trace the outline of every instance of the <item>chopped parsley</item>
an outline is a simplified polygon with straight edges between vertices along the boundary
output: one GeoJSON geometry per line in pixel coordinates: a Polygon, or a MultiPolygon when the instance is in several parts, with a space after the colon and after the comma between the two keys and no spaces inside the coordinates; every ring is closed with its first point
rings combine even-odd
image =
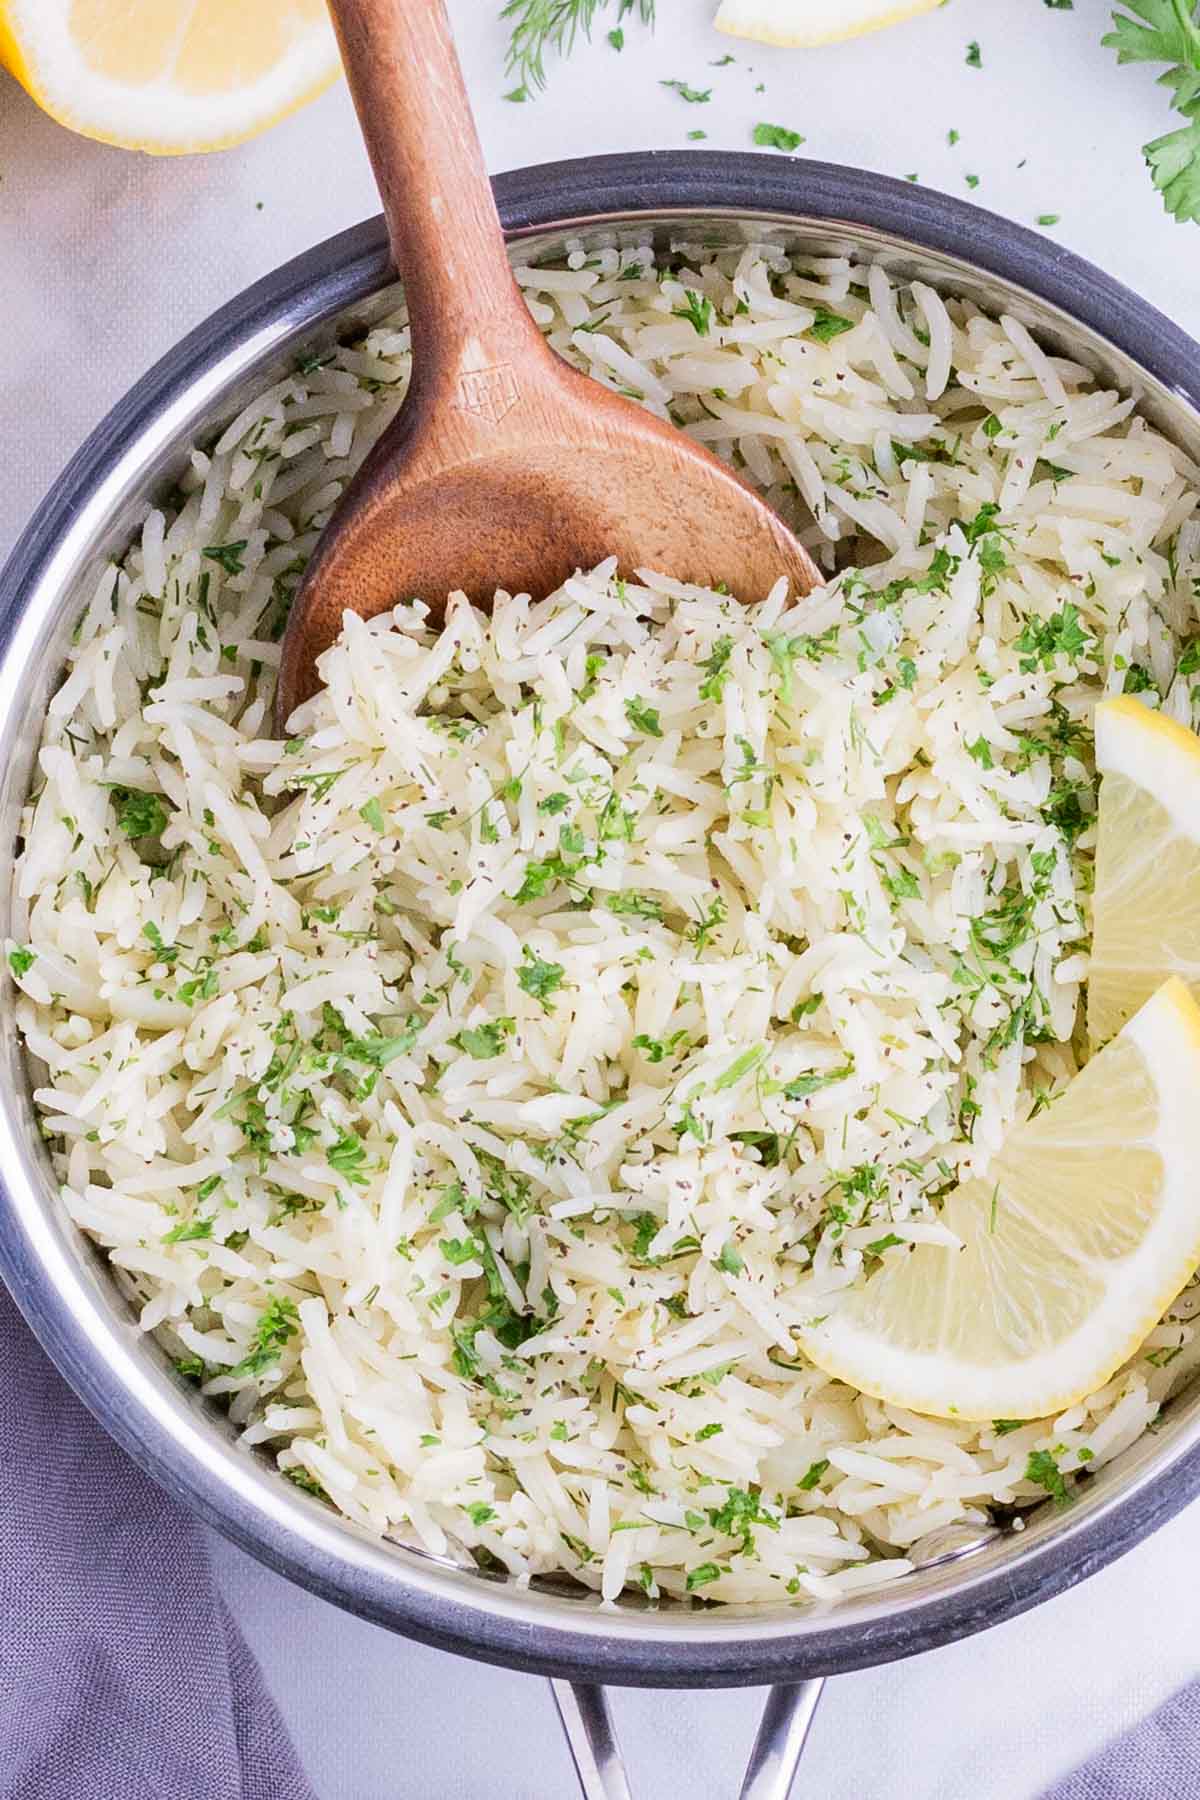
{"type": "Polygon", "coordinates": [[[1028,620],[1015,642],[1022,670],[1028,674],[1040,666],[1047,670],[1051,669],[1057,656],[1062,655],[1075,662],[1087,653],[1096,641],[1082,623],[1078,609],[1072,602],[1065,602],[1058,611],[1045,620],[1028,620]]]}
{"type": "Polygon", "coordinates": [[[646,895],[634,892],[623,892],[607,895],[606,900],[608,911],[618,915],[630,915],[660,922],[664,917],[662,905],[658,900],[646,895]]]}
{"type": "Polygon", "coordinates": [[[698,104],[710,102],[712,95],[712,89],[699,90],[692,87],[685,81],[674,79],[661,80],[660,85],[676,93],[681,99],[690,104],[698,104]]]}
{"type": "Polygon", "coordinates": [[[510,1017],[502,1017],[475,1027],[462,1029],[452,1041],[473,1058],[484,1060],[493,1058],[500,1053],[507,1039],[515,1028],[515,1021],[510,1017]]]}
{"type": "Polygon", "coordinates": [[[189,1007],[215,998],[219,991],[219,979],[215,967],[208,967],[202,974],[198,974],[191,979],[179,984],[177,991],[180,1002],[189,1007]]]}
{"type": "Polygon", "coordinates": [[[202,556],[218,564],[226,574],[235,575],[242,573],[244,568],[242,553],[246,550],[248,540],[239,540],[221,545],[210,545],[203,549],[202,556]]]}
{"type": "Polygon", "coordinates": [[[340,1131],[333,1143],[326,1149],[326,1159],[330,1167],[355,1186],[366,1186],[368,1178],[364,1168],[367,1158],[367,1147],[354,1132],[346,1129],[340,1131]]]}
{"type": "Polygon", "coordinates": [[[786,153],[794,153],[805,140],[801,134],[789,128],[775,124],[760,122],[753,127],[752,140],[756,146],[773,149],[786,153]]]}
{"type": "Polygon", "coordinates": [[[717,1092],[725,1090],[735,1085],[756,1068],[765,1058],[768,1053],[768,1046],[764,1044],[749,1049],[737,1056],[734,1060],[713,1082],[713,1091],[717,1092]]]}
{"type": "Polygon", "coordinates": [[[153,793],[118,786],[112,789],[119,827],[130,840],[135,840],[160,837],[168,822],[168,811],[161,798],[153,793]]]}
{"type": "Polygon", "coordinates": [[[148,922],[143,925],[143,934],[152,946],[156,961],[168,966],[172,964],[178,959],[180,952],[177,945],[167,943],[163,940],[160,929],[155,922],[148,922]]]}
{"type": "Polygon", "coordinates": [[[624,706],[625,715],[631,724],[646,735],[656,738],[662,738],[663,734],[658,711],[641,698],[636,696],[625,701],[624,706]]]}
{"type": "Polygon", "coordinates": [[[828,342],[847,331],[854,329],[855,321],[845,316],[834,312],[818,302],[814,308],[816,316],[813,323],[808,329],[808,334],[821,342],[828,342]]]}
{"type": "Polygon", "coordinates": [[[696,924],[688,928],[686,935],[688,941],[692,943],[698,955],[702,953],[713,931],[727,919],[727,905],[722,896],[718,895],[705,907],[701,907],[696,924]]]}
{"type": "Polygon", "coordinates": [[[779,1530],[779,1520],[763,1507],[760,1494],[756,1490],[729,1487],[724,1505],[717,1509],[708,1508],[708,1521],[714,1529],[732,1537],[740,1537],[742,1553],[753,1550],[753,1527],[760,1524],[774,1530],[779,1530]]]}
{"type": "Polygon", "coordinates": [[[329,1497],[324,1487],[304,1467],[292,1466],[282,1471],[286,1478],[298,1488],[316,1498],[327,1501],[329,1497]]]}
{"type": "Polygon", "coordinates": [[[646,1034],[636,1034],[632,1041],[634,1048],[640,1050],[649,1063],[658,1064],[674,1051],[679,1044],[687,1040],[687,1031],[679,1030],[667,1039],[655,1039],[646,1034]]]}
{"type": "Polygon", "coordinates": [[[1073,1498],[1053,1453],[1045,1450],[1031,1452],[1028,1458],[1025,1471],[1025,1478],[1045,1489],[1059,1508],[1071,1505],[1073,1498]]]}
{"type": "Polygon", "coordinates": [[[457,1267],[482,1257],[481,1245],[473,1236],[461,1240],[446,1238],[440,1240],[439,1247],[445,1260],[452,1266],[457,1267]]]}
{"type": "Polygon", "coordinates": [[[728,666],[732,652],[732,638],[722,635],[714,641],[711,653],[701,665],[706,677],[699,687],[699,698],[720,703],[730,673],[728,666]]]}
{"type": "Polygon", "coordinates": [[[709,336],[713,319],[713,306],[710,299],[689,289],[685,289],[685,307],[673,309],[673,317],[689,320],[698,336],[709,336]]]}
{"type": "Polygon", "coordinates": [[[686,1591],[690,1593],[718,1579],[722,1572],[716,1563],[706,1562],[689,1571],[686,1578],[686,1591]]]}
{"type": "Polygon", "coordinates": [[[518,984],[522,991],[539,1001],[546,1014],[554,1010],[548,998],[562,986],[565,973],[564,965],[540,960],[526,944],[523,953],[524,960],[517,974],[518,984]]]}
{"type": "Polygon", "coordinates": [[[800,1076],[785,1084],[783,1091],[785,1097],[791,1100],[803,1099],[846,1079],[854,1073],[854,1062],[848,1062],[842,1066],[831,1071],[823,1073],[811,1073],[800,1076]]]}
{"type": "Polygon", "coordinates": [[[213,1220],[209,1218],[201,1218],[186,1222],[182,1222],[163,1235],[160,1242],[171,1244],[210,1239],[213,1231],[213,1220]]]}
{"type": "Polygon", "coordinates": [[[295,1303],[289,1298],[281,1296],[271,1299],[258,1319],[249,1353],[227,1373],[234,1377],[258,1374],[278,1363],[282,1349],[298,1329],[298,1311],[295,1303]]]}

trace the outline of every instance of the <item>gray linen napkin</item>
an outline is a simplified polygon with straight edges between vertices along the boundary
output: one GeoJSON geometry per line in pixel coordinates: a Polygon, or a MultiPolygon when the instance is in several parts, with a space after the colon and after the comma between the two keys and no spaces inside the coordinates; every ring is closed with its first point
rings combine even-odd
{"type": "Polygon", "coordinates": [[[1200,1795],[1200,1682],[1186,1685],[1134,1728],[1106,1745],[1095,1757],[1048,1790],[1042,1800],[1197,1800],[1200,1795]]]}
{"type": "Polygon", "coordinates": [[[200,1530],[103,1432],[58,1376],[0,1285],[0,1800],[316,1800],[257,1665],[216,1588],[200,1530]]]}

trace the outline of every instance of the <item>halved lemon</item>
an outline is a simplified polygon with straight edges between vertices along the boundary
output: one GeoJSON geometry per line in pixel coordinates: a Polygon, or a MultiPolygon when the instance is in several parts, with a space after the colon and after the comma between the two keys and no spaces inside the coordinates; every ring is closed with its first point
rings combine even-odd
{"type": "Polygon", "coordinates": [[[1095,716],[1096,758],[1101,775],[1094,901],[1093,940],[1088,979],[1088,1029],[1093,1044],[1106,1042],[1170,973],[1200,989],[1200,738],[1193,732],[1128,696],[1100,703],[1095,716]]]}
{"type": "Polygon", "coordinates": [[[338,74],[339,57],[324,0],[0,0],[0,59],[42,109],[68,127],[103,141],[154,153],[171,154],[226,147],[254,135],[320,92],[338,74]]]}
{"type": "Polygon", "coordinates": [[[715,19],[716,28],[726,33],[773,45],[788,47],[815,47],[842,41],[894,24],[936,9],[944,0],[723,0],[715,19]]]}
{"type": "Polygon", "coordinates": [[[802,1346],[816,1366],[872,1395],[924,1414],[965,1419],[1038,1418],[1059,1412],[1101,1386],[1136,1349],[1200,1263],[1200,1011],[1182,982],[1170,979],[1043,1113],[1012,1131],[986,1179],[964,1182],[947,1201],[941,1218],[962,1241],[961,1250],[923,1243],[881,1269],[824,1321],[801,1333],[802,1346]]]}

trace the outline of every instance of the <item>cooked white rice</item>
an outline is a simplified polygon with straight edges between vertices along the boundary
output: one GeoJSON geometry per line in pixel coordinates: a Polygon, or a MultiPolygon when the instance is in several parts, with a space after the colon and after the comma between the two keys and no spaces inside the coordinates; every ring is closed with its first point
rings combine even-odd
{"type": "Polygon", "coordinates": [[[368,626],[350,619],[286,745],[271,738],[272,688],[284,615],[319,526],[402,395],[410,359],[404,314],[300,367],[246,408],[102,581],[84,613],[43,736],[19,879],[27,919],[9,949],[41,1112],[71,1216],[107,1249],[150,1330],[286,1473],[371,1530],[527,1576],[564,1568],[612,1598],[625,1586],[732,1601],[831,1596],[907,1572],[906,1550],[935,1528],[1046,1497],[1026,1470],[1094,1468],[1136,1439],[1196,1350],[1193,1289],[1113,1382],[1059,1419],[982,1427],[914,1417],[828,1380],[795,1350],[794,1330],[912,1241],[946,1241],[938,1198],[1073,1074],[1087,959],[1094,781],[1089,717],[1100,694],[1130,690],[1192,722],[1200,561],[1196,468],[1080,365],[1043,353],[1020,325],[838,258],[794,265],[772,249],[716,254],[685,247],[659,272],[648,249],[607,250],[519,276],[555,347],[731,457],[793,518],[835,579],[799,606],[780,591],[732,600],[648,573],[635,586],[601,567],[540,604],[500,594],[490,619],[452,598],[440,629],[418,602],[368,626]]]}

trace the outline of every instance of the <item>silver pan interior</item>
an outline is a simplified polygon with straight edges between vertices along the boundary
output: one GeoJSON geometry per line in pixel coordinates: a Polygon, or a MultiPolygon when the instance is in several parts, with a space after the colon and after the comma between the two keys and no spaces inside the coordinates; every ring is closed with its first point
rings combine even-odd
{"type": "MultiPolygon", "coordinates": [[[[102,1422],[165,1485],[250,1552],[327,1598],[411,1636],[498,1663],[580,1678],[652,1685],[729,1685],[787,1681],[900,1657],[997,1622],[1080,1579],[1150,1532],[1200,1490],[1200,1389],[1179,1394],[1153,1432],[1080,1487],[1074,1506],[1059,1512],[1048,1505],[970,1550],[935,1562],[878,1595],[788,1609],[653,1607],[636,1600],[603,1610],[593,1597],[560,1581],[528,1589],[370,1538],[279,1478],[267,1457],[241,1449],[222,1415],[181,1382],[155,1344],[141,1335],[103,1260],[64,1217],[36,1127],[10,1007],[1,1008],[0,1043],[5,1072],[0,1101],[0,1269],[44,1346],[102,1422]]],[[[808,251],[868,249],[897,271],[1017,314],[1035,331],[1129,391],[1168,434],[1200,457],[1200,349],[1144,303],[1043,239],[950,199],[861,173],[777,158],[696,154],[595,159],[520,172],[496,183],[503,217],[523,259],[554,254],[568,237],[594,245],[653,230],[661,248],[681,239],[726,244],[758,239],[808,251]]],[[[381,221],[372,221],[317,248],[252,289],[184,341],[116,408],[59,479],[0,578],[0,929],[6,931],[19,815],[42,718],[84,590],[102,558],[127,541],[152,498],[170,485],[189,445],[214,437],[251,393],[304,347],[351,329],[386,302],[390,278],[381,221]]]]}

